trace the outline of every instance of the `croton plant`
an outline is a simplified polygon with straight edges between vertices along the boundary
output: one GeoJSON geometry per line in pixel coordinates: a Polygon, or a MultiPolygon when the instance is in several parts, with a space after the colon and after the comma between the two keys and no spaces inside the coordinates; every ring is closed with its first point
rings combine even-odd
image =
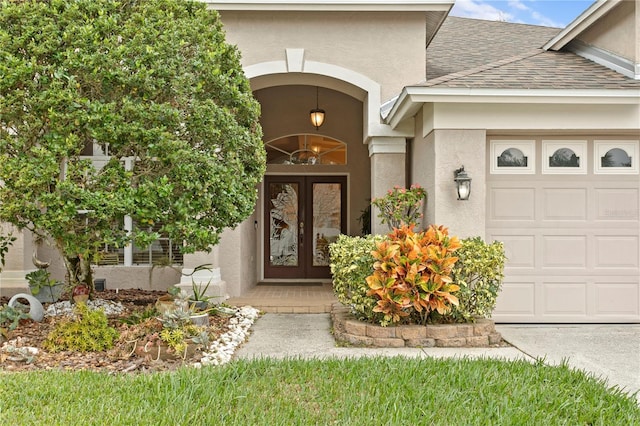
{"type": "Polygon", "coordinates": [[[424,232],[414,232],[413,226],[405,226],[392,230],[387,239],[378,242],[372,254],[375,260],[373,267],[374,273],[365,279],[370,289],[366,294],[378,298],[374,311],[385,315],[380,324],[386,325],[391,323],[408,322],[426,324],[432,311],[444,316],[450,309],[452,304],[457,305],[459,300],[452,293],[458,290],[459,286],[454,284],[451,276],[453,267],[458,259],[453,253],[461,246],[457,237],[449,237],[447,227],[432,225],[424,232]]]}

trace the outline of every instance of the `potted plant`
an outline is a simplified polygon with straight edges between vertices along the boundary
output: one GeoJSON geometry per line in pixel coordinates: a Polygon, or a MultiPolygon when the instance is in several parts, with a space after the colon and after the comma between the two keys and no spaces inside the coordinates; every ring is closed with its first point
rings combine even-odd
{"type": "Polygon", "coordinates": [[[176,301],[180,293],[180,288],[173,286],[168,289],[167,294],[159,297],[156,302],[155,307],[160,314],[172,311],[178,308],[176,301]]]}
{"type": "Polygon", "coordinates": [[[50,278],[50,273],[45,269],[38,269],[27,274],[25,277],[28,282],[31,293],[34,296],[42,303],[53,303],[58,301],[64,289],[64,283],[50,278]]]}
{"type": "Polygon", "coordinates": [[[211,297],[206,295],[208,289],[211,282],[210,279],[205,286],[198,284],[192,279],[192,294],[189,299],[190,306],[194,309],[205,310],[208,308],[211,297]]]}

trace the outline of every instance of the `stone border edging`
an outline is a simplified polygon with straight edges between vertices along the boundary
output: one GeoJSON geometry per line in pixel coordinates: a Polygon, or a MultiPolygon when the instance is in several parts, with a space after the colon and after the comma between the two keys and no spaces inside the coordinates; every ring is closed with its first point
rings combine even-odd
{"type": "Polygon", "coordinates": [[[496,331],[494,321],[487,319],[478,319],[476,323],[460,324],[437,324],[425,326],[418,325],[382,326],[363,322],[358,320],[350,313],[348,308],[336,302],[332,307],[331,316],[334,332],[334,336],[337,341],[351,344],[378,347],[486,347],[499,344],[502,339],[501,335],[496,331]]]}

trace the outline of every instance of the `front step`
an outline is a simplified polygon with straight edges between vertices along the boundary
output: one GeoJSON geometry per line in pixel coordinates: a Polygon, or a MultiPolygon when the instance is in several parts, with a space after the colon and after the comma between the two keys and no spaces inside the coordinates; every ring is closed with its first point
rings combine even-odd
{"type": "Polygon", "coordinates": [[[25,293],[30,294],[28,283],[25,278],[26,271],[10,271],[4,270],[0,275],[0,297],[5,297],[10,298],[16,294],[21,293],[25,293]]]}

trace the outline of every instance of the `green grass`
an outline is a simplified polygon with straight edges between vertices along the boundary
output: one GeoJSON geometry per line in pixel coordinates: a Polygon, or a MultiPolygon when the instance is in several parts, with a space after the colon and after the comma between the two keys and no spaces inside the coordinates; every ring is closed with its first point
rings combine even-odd
{"type": "Polygon", "coordinates": [[[607,389],[603,382],[566,366],[552,367],[539,362],[457,359],[364,358],[345,360],[273,360],[239,361],[215,368],[184,369],[171,373],[128,375],[112,375],[83,372],[44,372],[0,374],[0,425],[330,425],[629,425],[640,424],[640,409],[635,399],[616,388],[607,389]]]}

